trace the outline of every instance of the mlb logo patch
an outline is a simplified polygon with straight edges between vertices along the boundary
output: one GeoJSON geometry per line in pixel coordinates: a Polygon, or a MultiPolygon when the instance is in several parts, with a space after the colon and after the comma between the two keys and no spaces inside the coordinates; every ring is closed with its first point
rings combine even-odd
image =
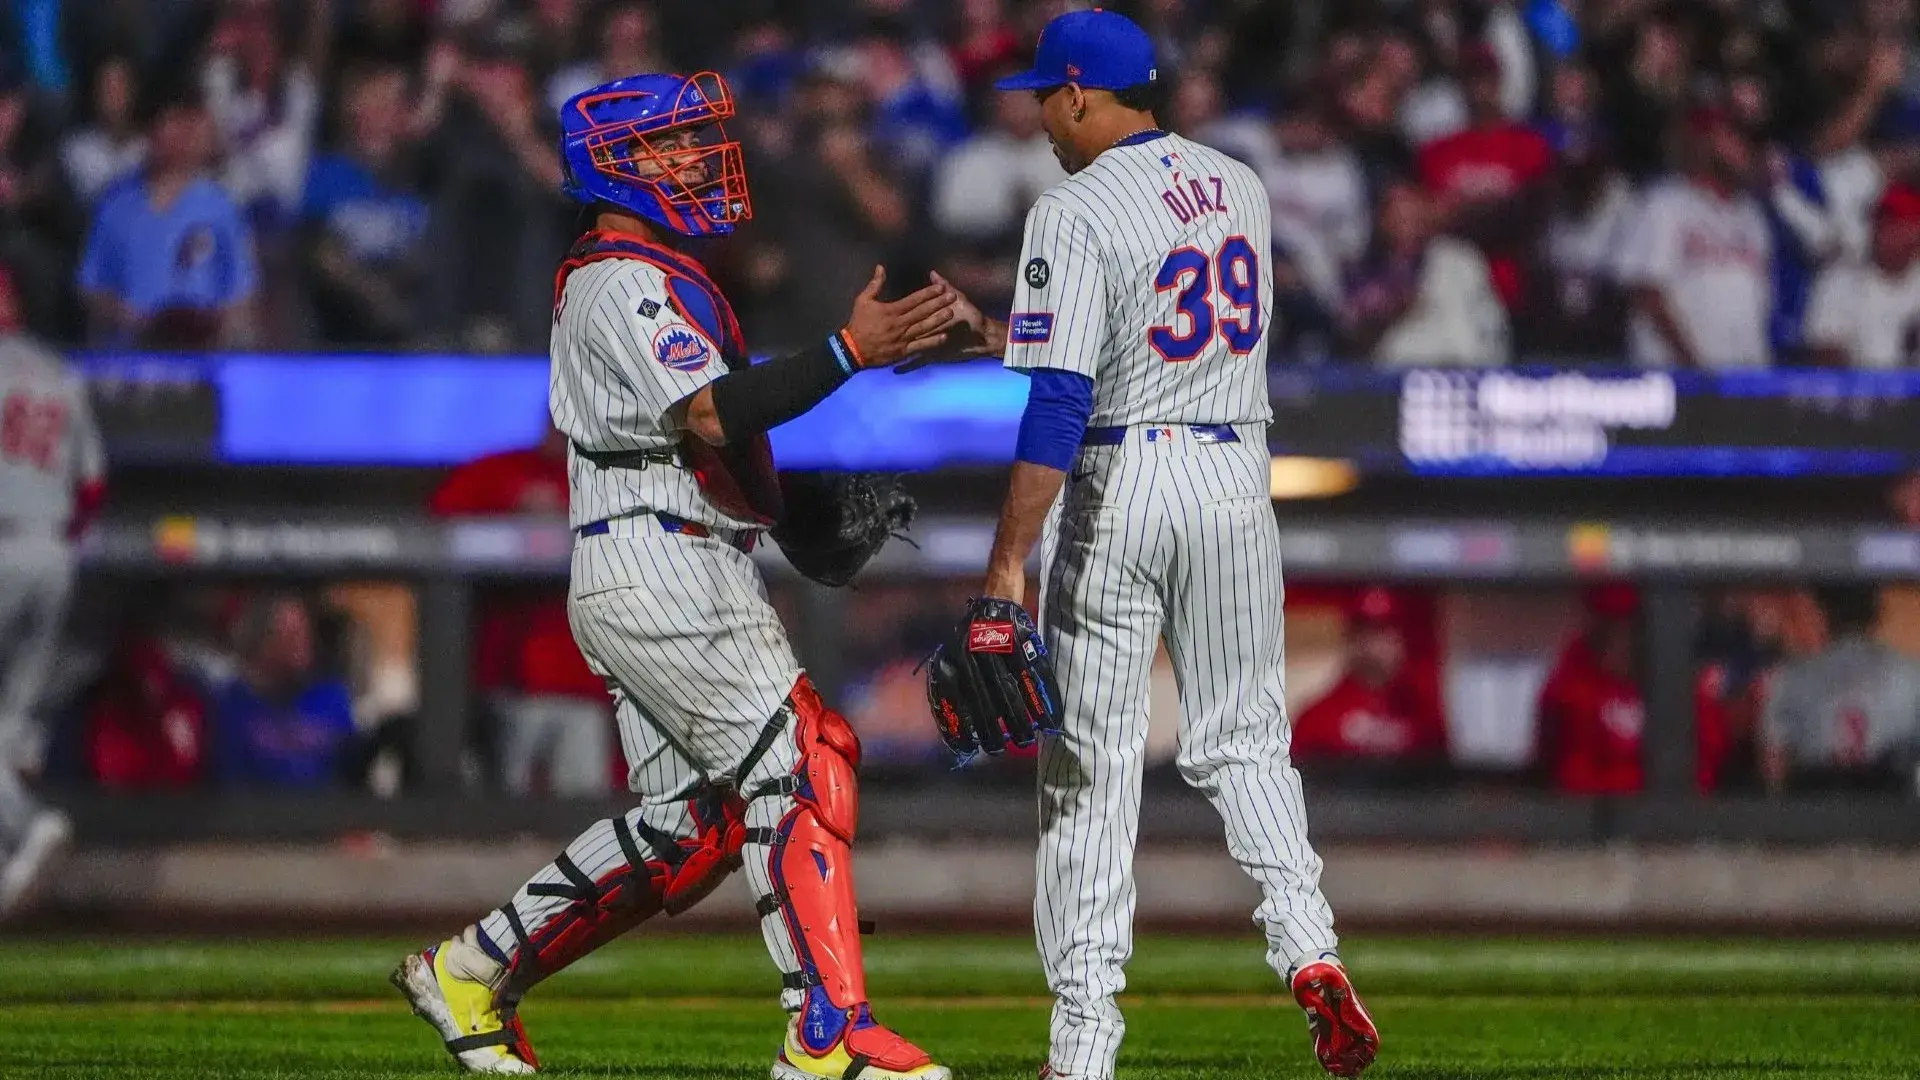
{"type": "Polygon", "coordinates": [[[708,364],[714,351],[712,344],[694,328],[683,325],[675,325],[661,328],[653,338],[652,347],[658,362],[671,370],[686,373],[698,372],[708,364]]]}
{"type": "Polygon", "coordinates": [[[1014,650],[1014,626],[1010,621],[975,622],[969,627],[968,640],[968,651],[1011,654],[1014,650]]]}
{"type": "Polygon", "coordinates": [[[1008,317],[1008,340],[1010,344],[1037,344],[1049,342],[1054,322],[1054,314],[1050,312],[1037,312],[1021,313],[1015,312],[1008,317]]]}
{"type": "Polygon", "coordinates": [[[1148,442],[1172,441],[1174,437],[1174,429],[1170,427],[1150,427],[1145,429],[1145,437],[1148,442]]]}

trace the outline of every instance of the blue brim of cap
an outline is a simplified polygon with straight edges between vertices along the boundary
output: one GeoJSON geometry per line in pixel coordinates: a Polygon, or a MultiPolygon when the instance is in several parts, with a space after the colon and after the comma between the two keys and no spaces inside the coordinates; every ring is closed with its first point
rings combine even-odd
{"type": "Polygon", "coordinates": [[[996,90],[1005,91],[1028,91],[1046,89],[1066,84],[1062,79],[1035,71],[1027,71],[999,79],[995,83],[996,90]]]}

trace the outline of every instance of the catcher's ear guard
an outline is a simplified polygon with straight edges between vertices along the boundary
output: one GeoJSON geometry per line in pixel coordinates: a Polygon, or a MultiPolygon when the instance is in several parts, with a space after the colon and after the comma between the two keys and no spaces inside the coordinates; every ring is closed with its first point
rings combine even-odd
{"type": "Polygon", "coordinates": [[[941,645],[929,659],[928,694],[930,708],[944,744],[965,762],[980,754],[1001,754],[1011,745],[1022,748],[1032,746],[1040,735],[1061,732],[1061,701],[1051,657],[1030,615],[1019,605],[1001,598],[973,599],[953,638],[941,645]]]}

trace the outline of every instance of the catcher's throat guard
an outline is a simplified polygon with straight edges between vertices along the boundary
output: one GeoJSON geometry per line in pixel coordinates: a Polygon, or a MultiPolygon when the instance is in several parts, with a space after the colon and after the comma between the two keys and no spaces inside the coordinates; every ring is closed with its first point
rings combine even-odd
{"type": "Polygon", "coordinates": [[[679,234],[690,236],[726,235],[752,214],[741,145],[727,137],[723,122],[735,114],[735,100],[723,77],[711,71],[693,75],[643,74],[616,80],[574,95],[561,107],[561,156],[565,176],[563,192],[581,203],[605,202],[633,212],[679,234]]]}

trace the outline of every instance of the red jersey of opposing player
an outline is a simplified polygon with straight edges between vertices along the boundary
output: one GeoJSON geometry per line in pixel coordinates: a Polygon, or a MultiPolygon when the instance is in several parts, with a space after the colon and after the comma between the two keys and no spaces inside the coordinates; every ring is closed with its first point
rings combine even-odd
{"type": "MultiPolygon", "coordinates": [[[[1642,743],[1646,717],[1644,697],[1634,674],[1640,641],[1637,629],[1638,597],[1629,586],[1603,586],[1587,594],[1589,625],[1566,646],[1541,691],[1536,717],[1535,760],[1558,789],[1569,794],[1599,795],[1636,793],[1643,787],[1642,743]]],[[[1724,707],[1717,692],[1718,674],[1709,670],[1696,681],[1695,702],[1698,737],[1696,780],[1700,791],[1711,791],[1716,785],[1728,742],[1724,707]]]]}
{"type": "MultiPolygon", "coordinates": [[[[590,670],[572,637],[564,596],[543,594],[518,600],[503,596],[481,606],[475,658],[475,681],[485,689],[509,689],[530,694],[601,698],[605,693],[605,683],[590,670]]],[[[438,517],[565,514],[568,486],[564,437],[551,431],[540,446],[488,455],[455,469],[433,495],[428,509],[438,517]]]]}
{"type": "Polygon", "coordinates": [[[1292,753],[1296,759],[1331,758],[1445,758],[1449,750],[1444,714],[1431,668],[1411,661],[1404,622],[1410,617],[1405,604],[1385,589],[1369,588],[1357,595],[1347,614],[1348,662],[1343,678],[1293,719],[1292,753]]]}

